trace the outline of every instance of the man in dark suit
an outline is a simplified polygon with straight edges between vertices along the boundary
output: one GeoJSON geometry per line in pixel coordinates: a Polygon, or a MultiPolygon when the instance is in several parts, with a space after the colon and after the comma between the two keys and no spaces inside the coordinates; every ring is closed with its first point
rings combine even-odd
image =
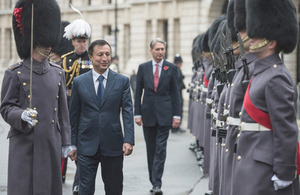
{"type": "Polygon", "coordinates": [[[92,70],[77,77],[73,80],[72,92],[70,100],[70,116],[72,135],[71,140],[73,145],[77,146],[77,153],[73,153],[72,160],[78,158],[79,174],[80,175],[79,194],[89,195],[94,194],[95,188],[95,179],[98,165],[101,161],[101,170],[106,194],[113,195],[118,195],[122,194],[123,182],[123,155],[130,155],[133,149],[134,141],[134,134],[133,111],[130,90],[129,79],[108,69],[111,62],[111,47],[105,40],[96,40],[90,44],[88,51],[90,59],[93,65],[92,70]],[[122,109],[122,115],[124,132],[123,136],[120,120],[120,113],[122,109]]]}
{"type": "Polygon", "coordinates": [[[161,180],[164,168],[164,165],[166,157],[166,147],[170,129],[178,127],[180,123],[180,100],[178,82],[178,68],[173,64],[164,60],[166,49],[166,42],[157,37],[150,44],[150,52],[153,58],[152,60],[139,65],[136,82],[135,107],[135,122],[139,125],[143,125],[144,137],[146,143],[149,177],[151,184],[152,182],[153,187],[150,191],[156,194],[162,194],[161,187],[162,183],[161,180]],[[143,91],[143,103],[141,103],[141,99],[143,91]]]}

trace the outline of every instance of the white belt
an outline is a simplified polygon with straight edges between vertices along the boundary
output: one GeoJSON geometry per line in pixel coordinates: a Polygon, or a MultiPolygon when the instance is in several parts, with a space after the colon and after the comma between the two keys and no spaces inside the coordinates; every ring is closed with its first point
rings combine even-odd
{"type": "Polygon", "coordinates": [[[217,120],[216,122],[216,126],[219,127],[224,127],[225,121],[217,120]]]}
{"type": "Polygon", "coordinates": [[[240,118],[227,117],[227,123],[228,125],[232,125],[239,126],[240,124],[240,118]]]}
{"type": "Polygon", "coordinates": [[[268,128],[261,125],[257,123],[248,123],[242,122],[240,125],[240,131],[270,131],[272,130],[268,128]]]}
{"type": "Polygon", "coordinates": [[[213,100],[209,98],[206,98],[206,104],[212,104],[213,102],[213,100]]]}
{"type": "Polygon", "coordinates": [[[202,91],[207,93],[208,92],[208,88],[207,87],[203,87],[202,90],[202,91]]]}

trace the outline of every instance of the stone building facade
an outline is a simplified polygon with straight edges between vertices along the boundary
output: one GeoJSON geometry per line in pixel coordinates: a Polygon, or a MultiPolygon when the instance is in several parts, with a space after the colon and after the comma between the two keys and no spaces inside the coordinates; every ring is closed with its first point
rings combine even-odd
{"type": "MultiPolygon", "coordinates": [[[[167,60],[172,61],[174,56],[178,53],[182,55],[184,61],[183,68],[183,74],[187,76],[184,82],[188,82],[192,67],[191,49],[193,39],[199,34],[205,32],[215,18],[223,12],[228,0],[57,0],[61,8],[62,15],[62,19],[71,22],[81,16],[70,8],[70,4],[80,10],[85,20],[91,25],[92,33],[90,41],[97,39],[106,39],[114,46],[114,36],[117,23],[117,53],[120,58],[120,72],[128,76],[134,70],[136,70],[139,64],[151,58],[149,51],[149,44],[152,39],[156,37],[160,37],[166,40],[168,44],[167,51],[167,60]]],[[[17,0],[0,0],[0,80],[2,80],[3,71],[10,65],[18,61],[18,56],[16,50],[11,24],[11,20],[14,6],[17,0]]],[[[297,74],[297,49],[291,54],[284,56],[285,62],[292,74],[294,79],[298,81],[297,74]]],[[[299,5],[299,0],[296,0],[296,4],[299,5]]]]}

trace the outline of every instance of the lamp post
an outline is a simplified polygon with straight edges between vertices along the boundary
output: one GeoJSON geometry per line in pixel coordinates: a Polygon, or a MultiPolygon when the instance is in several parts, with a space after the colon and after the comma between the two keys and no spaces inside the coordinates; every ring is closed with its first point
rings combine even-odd
{"type": "Polygon", "coordinates": [[[118,30],[117,25],[118,11],[118,4],[117,0],[115,0],[115,10],[114,8],[115,16],[115,24],[114,35],[115,49],[115,56],[117,56],[117,36],[118,30]]]}

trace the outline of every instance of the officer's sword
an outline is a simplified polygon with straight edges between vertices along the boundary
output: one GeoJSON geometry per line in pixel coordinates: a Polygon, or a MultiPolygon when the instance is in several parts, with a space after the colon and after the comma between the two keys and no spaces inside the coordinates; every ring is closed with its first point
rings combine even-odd
{"type": "MultiPolygon", "coordinates": [[[[30,80],[29,99],[29,110],[33,109],[32,108],[32,83],[33,71],[32,72],[33,65],[33,60],[32,56],[33,48],[33,28],[34,12],[34,5],[32,2],[32,6],[31,23],[31,40],[30,45],[31,43],[30,50],[30,80]]],[[[36,119],[36,114],[31,113],[29,112],[30,115],[32,119],[32,125],[28,123],[29,128],[31,128],[36,125],[37,120],[36,119]]]]}

